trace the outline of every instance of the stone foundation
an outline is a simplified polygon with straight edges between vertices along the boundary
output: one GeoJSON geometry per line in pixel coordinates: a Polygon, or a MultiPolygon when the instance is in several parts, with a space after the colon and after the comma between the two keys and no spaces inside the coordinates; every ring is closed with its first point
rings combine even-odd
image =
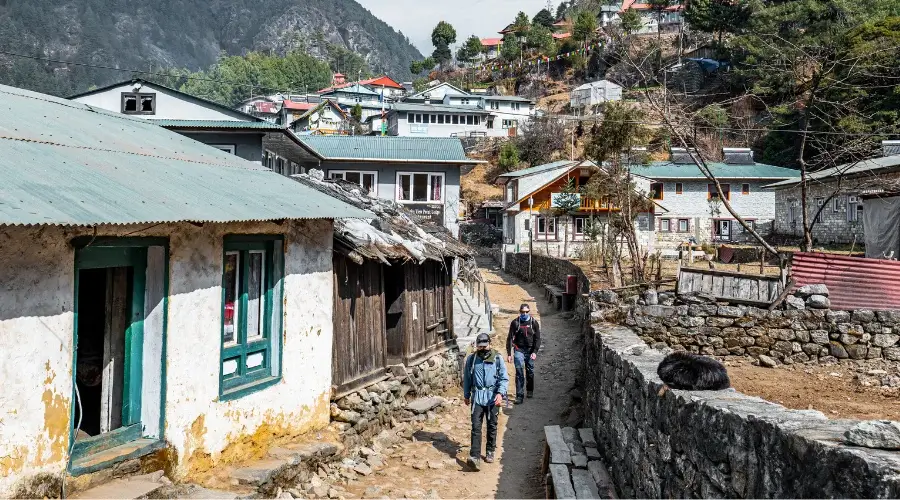
{"type": "Polygon", "coordinates": [[[390,376],[386,379],[339,398],[331,403],[332,424],[340,433],[345,445],[349,448],[366,444],[383,431],[391,429],[399,423],[414,421],[423,421],[428,417],[406,407],[413,398],[445,393],[461,383],[458,359],[459,351],[455,344],[452,348],[434,355],[423,362],[411,367],[397,365],[390,367],[390,376]]]}
{"type": "MultiPolygon", "coordinates": [[[[733,390],[694,392],[671,390],[660,392],[663,387],[655,369],[663,358],[663,353],[646,347],[640,338],[628,329],[611,325],[590,328],[586,342],[584,363],[586,372],[585,389],[586,424],[594,429],[606,463],[617,465],[611,469],[613,481],[621,498],[894,498],[900,496],[900,453],[846,446],[843,436],[858,421],[830,420],[816,410],[791,410],[758,398],[744,395],[733,390]]],[[[664,319],[677,322],[681,316],[666,311],[664,319]]],[[[747,316],[717,315],[707,317],[734,319],[747,316]]],[[[816,318],[816,323],[829,321],[825,318],[816,318]]]]}

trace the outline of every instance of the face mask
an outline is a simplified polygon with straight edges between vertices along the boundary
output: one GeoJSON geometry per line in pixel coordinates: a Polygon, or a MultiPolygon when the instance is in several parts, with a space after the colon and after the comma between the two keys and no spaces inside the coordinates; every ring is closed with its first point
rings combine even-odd
{"type": "Polygon", "coordinates": [[[530,317],[529,313],[525,312],[520,314],[520,320],[523,321],[528,321],[530,317]]]}
{"type": "Polygon", "coordinates": [[[488,355],[490,351],[487,349],[479,349],[477,352],[477,353],[480,358],[486,358],[488,355]]]}

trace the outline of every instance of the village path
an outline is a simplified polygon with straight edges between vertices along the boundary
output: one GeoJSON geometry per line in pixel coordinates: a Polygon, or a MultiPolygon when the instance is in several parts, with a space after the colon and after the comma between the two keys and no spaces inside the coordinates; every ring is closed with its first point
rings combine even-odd
{"type": "MultiPolygon", "coordinates": [[[[515,316],[521,303],[529,302],[533,314],[541,321],[543,344],[536,361],[536,383],[535,398],[526,400],[525,404],[502,409],[498,434],[497,461],[492,464],[482,464],[480,471],[473,471],[464,463],[469,454],[470,428],[469,408],[462,402],[461,390],[451,395],[457,398],[453,406],[425,424],[425,428],[414,434],[414,440],[404,442],[388,453],[384,466],[371,475],[355,481],[346,488],[350,496],[366,498],[545,498],[540,469],[544,444],[543,426],[566,423],[580,359],[580,324],[546,305],[540,285],[528,284],[501,271],[492,261],[481,260],[479,266],[486,282],[492,303],[499,306],[501,312],[495,315],[493,347],[502,352],[509,323],[515,316]]],[[[514,394],[514,367],[509,363],[510,394],[514,394]]]]}

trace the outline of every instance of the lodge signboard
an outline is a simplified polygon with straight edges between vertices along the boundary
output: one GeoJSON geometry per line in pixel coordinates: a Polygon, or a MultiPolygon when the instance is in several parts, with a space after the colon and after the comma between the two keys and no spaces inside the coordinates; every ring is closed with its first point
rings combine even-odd
{"type": "Polygon", "coordinates": [[[411,211],[414,215],[422,220],[432,222],[438,225],[444,225],[444,206],[441,204],[405,204],[404,207],[411,211]]]}

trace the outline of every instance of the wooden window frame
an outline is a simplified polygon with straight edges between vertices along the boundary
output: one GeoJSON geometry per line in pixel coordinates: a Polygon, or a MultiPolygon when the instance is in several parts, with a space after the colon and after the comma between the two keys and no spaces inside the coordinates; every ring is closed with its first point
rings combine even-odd
{"type": "Polygon", "coordinates": [[[683,183],[679,182],[675,183],[675,193],[676,195],[680,195],[683,194],[683,183]]]}
{"type": "Polygon", "coordinates": [[[282,235],[227,235],[223,241],[222,263],[221,322],[220,334],[219,401],[236,399],[279,383],[282,375],[282,325],[281,321],[283,298],[284,256],[284,239],[282,235]],[[263,328],[259,339],[247,342],[247,315],[249,254],[256,251],[265,251],[265,259],[263,266],[264,311],[261,320],[263,328]],[[227,345],[224,341],[226,304],[225,262],[228,254],[237,251],[240,271],[237,276],[238,290],[236,301],[239,309],[235,313],[237,320],[235,327],[235,341],[227,345]],[[256,354],[263,354],[263,362],[248,372],[247,357],[256,354]],[[233,376],[224,374],[224,362],[236,359],[238,367],[233,376]]]}
{"type": "Polygon", "coordinates": [[[751,193],[751,187],[749,183],[742,183],[742,187],[741,189],[742,195],[750,195],[751,193]]]}
{"type": "Polygon", "coordinates": [[[671,219],[660,219],[659,222],[659,231],[662,232],[672,232],[672,226],[671,219]],[[663,224],[665,224],[667,228],[663,229],[663,228],[663,224]]]}
{"type": "Polygon", "coordinates": [[[535,220],[535,240],[546,241],[554,241],[558,240],[558,221],[556,217],[549,217],[538,215],[535,220]],[[545,227],[544,232],[540,231],[540,227],[541,221],[545,221],[545,227]],[[552,232],[547,231],[550,222],[552,222],[553,228],[552,232]],[[543,236],[543,238],[539,237],[543,236]]]}
{"type": "Polygon", "coordinates": [[[689,233],[690,231],[690,219],[680,218],[682,219],[677,219],[677,232],[680,233],[689,233]],[[681,229],[681,222],[685,222],[685,225],[686,229],[684,230],[681,229]]]}
{"type": "Polygon", "coordinates": [[[650,191],[649,195],[650,199],[656,201],[660,201],[664,199],[665,187],[665,182],[655,182],[650,184],[650,191]],[[658,197],[655,197],[654,192],[654,186],[659,186],[658,197]]]}
{"type": "Polygon", "coordinates": [[[157,107],[157,94],[154,92],[122,92],[121,94],[120,101],[121,113],[128,115],[155,115],[157,107]],[[137,111],[126,111],[125,106],[125,102],[127,97],[135,97],[137,100],[137,111]],[[141,105],[141,97],[151,97],[151,111],[143,111],[140,109],[141,105]]]}
{"type": "MultiPolygon", "coordinates": [[[[713,199],[712,193],[716,190],[716,185],[713,183],[709,183],[708,188],[707,199],[709,200],[713,199]]],[[[720,183],[720,184],[726,192],[725,200],[730,201],[730,184],[726,183],[720,183]]],[[[717,193],[716,199],[720,197],[720,193],[717,193]]]]}

